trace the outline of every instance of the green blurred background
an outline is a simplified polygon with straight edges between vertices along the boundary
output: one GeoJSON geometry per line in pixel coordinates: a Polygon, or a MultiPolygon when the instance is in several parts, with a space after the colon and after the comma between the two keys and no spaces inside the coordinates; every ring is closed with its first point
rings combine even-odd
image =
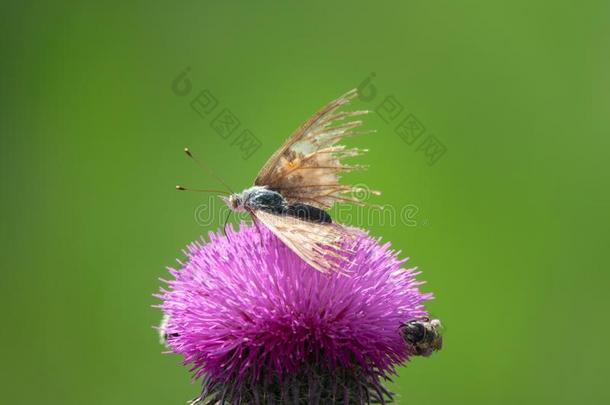
{"type": "Polygon", "coordinates": [[[0,25],[0,161],[2,184],[2,267],[0,295],[2,302],[0,403],[12,404],[182,404],[199,391],[175,355],[162,355],[153,326],[161,319],[152,295],[186,243],[219,226],[223,217],[202,226],[193,216],[206,196],[173,191],[175,183],[204,187],[219,186],[184,157],[182,148],[189,145],[235,188],[248,187],[259,167],[295,127],[323,104],[374,74],[375,99],[356,102],[357,107],[374,109],[391,94],[404,108],[400,119],[388,124],[377,113],[367,117],[367,126],[379,132],[348,143],[372,149],[361,161],[372,164],[368,172],[350,175],[350,180],[384,190],[375,201],[396,207],[417,206],[408,225],[369,224],[370,230],[410,256],[437,297],[428,308],[447,325],[445,350],[427,359],[416,359],[400,370],[393,386],[400,404],[529,404],[608,403],[608,269],[607,264],[609,211],[610,11],[609,2],[531,1],[448,1],[234,2],[2,2],[0,25]],[[202,89],[207,89],[261,140],[261,146],[246,160],[231,139],[223,139],[188,104],[202,89]],[[396,123],[411,113],[431,133],[447,150],[432,166],[418,144],[408,145],[395,132],[396,123]],[[172,80],[190,66],[191,94],[179,97],[172,90],[172,80]]]}

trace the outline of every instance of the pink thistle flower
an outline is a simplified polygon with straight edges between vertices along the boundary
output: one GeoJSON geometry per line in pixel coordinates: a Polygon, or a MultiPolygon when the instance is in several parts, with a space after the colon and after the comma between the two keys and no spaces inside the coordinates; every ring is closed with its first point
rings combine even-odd
{"type": "Polygon", "coordinates": [[[393,396],[382,384],[414,351],[401,335],[400,328],[404,322],[428,316],[422,303],[433,295],[420,292],[416,269],[401,268],[407,259],[400,260],[387,243],[382,245],[362,231],[352,244],[350,261],[343,273],[323,274],[305,263],[264,227],[256,228],[242,224],[238,232],[229,232],[229,238],[211,232],[209,242],[191,244],[186,252],[187,259],[180,269],[168,269],[173,277],[157,297],[163,301],[159,306],[165,315],[161,331],[170,350],[183,356],[184,364],[191,366],[195,378],[203,378],[203,392],[194,401],[209,404],[271,404],[387,403],[393,396]]]}

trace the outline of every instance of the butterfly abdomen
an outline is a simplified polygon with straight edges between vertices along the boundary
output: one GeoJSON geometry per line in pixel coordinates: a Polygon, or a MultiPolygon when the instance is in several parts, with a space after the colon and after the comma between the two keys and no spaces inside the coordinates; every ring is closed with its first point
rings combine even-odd
{"type": "Polygon", "coordinates": [[[331,223],[332,220],[329,214],[325,211],[319,208],[305,204],[297,203],[289,205],[285,211],[285,215],[287,215],[301,219],[306,221],[320,223],[331,223]]]}

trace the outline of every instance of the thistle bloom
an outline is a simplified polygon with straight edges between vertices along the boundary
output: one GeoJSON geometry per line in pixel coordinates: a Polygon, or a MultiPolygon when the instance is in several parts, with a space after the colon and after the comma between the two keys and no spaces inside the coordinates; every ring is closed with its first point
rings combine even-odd
{"type": "Polygon", "coordinates": [[[203,378],[202,394],[193,401],[208,404],[312,404],[383,403],[391,401],[392,395],[383,385],[399,364],[407,360],[414,352],[401,336],[399,329],[403,322],[427,315],[422,303],[432,295],[420,292],[415,269],[401,268],[407,259],[399,260],[389,246],[361,232],[351,244],[350,260],[342,273],[323,274],[306,264],[269,231],[242,224],[239,232],[230,231],[228,237],[211,233],[209,243],[192,243],[186,251],[187,257],[180,269],[168,269],[173,277],[158,295],[165,318],[161,331],[171,351],[183,355],[185,365],[191,365],[195,378],[203,378]]]}

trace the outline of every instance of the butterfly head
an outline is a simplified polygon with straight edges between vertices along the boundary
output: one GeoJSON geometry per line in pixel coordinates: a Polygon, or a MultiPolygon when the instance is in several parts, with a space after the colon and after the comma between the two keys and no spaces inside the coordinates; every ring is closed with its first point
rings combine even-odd
{"type": "Polygon", "coordinates": [[[242,195],[237,193],[233,193],[227,197],[223,197],[223,199],[229,208],[234,211],[242,211],[244,210],[244,206],[243,202],[244,200],[242,195]]]}

